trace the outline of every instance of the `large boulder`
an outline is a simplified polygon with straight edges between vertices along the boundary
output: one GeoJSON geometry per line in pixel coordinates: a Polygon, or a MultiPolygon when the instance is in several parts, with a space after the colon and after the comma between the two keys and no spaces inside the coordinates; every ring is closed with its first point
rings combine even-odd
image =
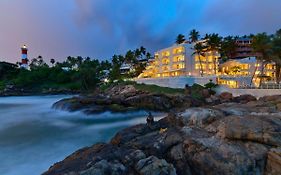
{"type": "Polygon", "coordinates": [[[106,160],[102,160],[96,163],[90,168],[79,173],[79,175],[125,175],[127,174],[127,170],[125,166],[119,162],[109,162],[106,160]]]}
{"type": "Polygon", "coordinates": [[[184,152],[187,160],[187,164],[190,165],[191,171],[194,174],[223,175],[226,174],[230,175],[251,174],[263,174],[265,168],[267,148],[261,144],[253,143],[233,142],[214,137],[193,137],[187,138],[184,142],[184,152]]]}
{"type": "Polygon", "coordinates": [[[187,109],[183,112],[179,113],[179,117],[185,125],[191,125],[199,127],[202,127],[210,123],[223,117],[225,115],[220,111],[215,109],[209,108],[190,108],[188,109],[187,109]]]}
{"type": "Polygon", "coordinates": [[[223,92],[219,95],[219,99],[220,98],[222,102],[228,102],[232,101],[233,97],[232,93],[227,92],[223,92]]]}
{"type": "Polygon", "coordinates": [[[219,133],[218,131],[218,136],[219,136],[226,139],[236,140],[240,140],[258,142],[266,145],[277,146],[281,146],[281,121],[279,117],[271,116],[232,116],[224,118],[219,122],[221,123],[218,127],[219,133]]]}
{"type": "Polygon", "coordinates": [[[158,159],[158,158],[154,156],[150,156],[150,157],[141,160],[137,163],[136,168],[137,172],[141,175],[176,175],[176,171],[173,165],[168,163],[167,162],[166,160],[162,159],[158,159]]]}
{"type": "Polygon", "coordinates": [[[268,153],[267,158],[266,175],[280,175],[281,169],[281,148],[275,148],[271,149],[268,153]]]}
{"type": "Polygon", "coordinates": [[[115,96],[129,95],[133,95],[137,93],[137,91],[133,85],[119,85],[115,86],[111,88],[109,88],[106,92],[107,95],[110,96],[114,97],[115,96]]]}
{"type": "Polygon", "coordinates": [[[247,103],[251,101],[256,101],[257,100],[256,97],[252,96],[254,95],[244,94],[246,95],[241,95],[233,98],[233,101],[239,103],[247,103]]]}

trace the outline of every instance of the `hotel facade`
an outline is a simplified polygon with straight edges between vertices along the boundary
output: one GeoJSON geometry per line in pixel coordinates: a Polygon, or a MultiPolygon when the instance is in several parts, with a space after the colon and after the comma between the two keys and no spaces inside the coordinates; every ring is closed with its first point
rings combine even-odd
{"type": "Polygon", "coordinates": [[[184,43],[185,44],[175,45],[171,47],[163,49],[155,53],[155,57],[153,60],[149,60],[148,65],[144,71],[138,78],[155,78],[176,77],[183,76],[196,77],[216,75],[218,70],[218,59],[220,55],[217,51],[211,51],[205,52],[204,56],[200,56],[194,53],[194,44],[184,43]]]}
{"type": "Polygon", "coordinates": [[[264,82],[268,84],[270,83],[273,84],[275,83],[275,72],[276,68],[274,63],[272,62],[267,63],[264,65],[263,76],[262,73],[262,63],[255,58],[257,57],[246,57],[248,58],[238,59],[233,59],[219,65],[219,76],[218,83],[232,88],[247,87],[252,86],[257,87],[259,86],[261,77],[263,77],[264,82]]]}
{"type": "MultiPolygon", "coordinates": [[[[276,68],[274,63],[271,62],[264,64],[264,69],[262,75],[262,63],[257,60],[255,56],[241,58],[231,59],[223,63],[218,64],[220,55],[218,51],[206,51],[203,56],[197,55],[194,50],[194,43],[183,43],[185,44],[176,45],[160,50],[155,53],[155,58],[148,61],[148,65],[141,75],[138,78],[140,83],[148,82],[151,84],[159,84],[164,85],[168,83],[171,84],[174,82],[181,84],[177,87],[183,87],[183,84],[187,84],[191,85],[195,83],[203,85],[212,80],[217,83],[231,88],[252,87],[259,87],[261,78],[263,79],[263,83],[270,84],[275,84],[275,72],[276,68]]],[[[254,53],[251,51],[248,53],[242,55],[248,56],[254,53]]],[[[205,41],[198,41],[203,43],[204,45],[205,41]]],[[[248,45],[251,41],[247,41],[248,45]]]]}

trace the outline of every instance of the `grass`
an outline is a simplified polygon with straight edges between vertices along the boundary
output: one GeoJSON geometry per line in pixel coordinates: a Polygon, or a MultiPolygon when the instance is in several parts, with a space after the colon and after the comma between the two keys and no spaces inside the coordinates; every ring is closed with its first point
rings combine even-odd
{"type": "Polygon", "coordinates": [[[178,89],[174,88],[162,87],[155,85],[138,84],[134,84],[134,87],[139,90],[146,91],[153,93],[157,93],[172,94],[182,94],[184,93],[184,89],[178,89]]]}
{"type": "Polygon", "coordinates": [[[5,88],[5,83],[2,81],[0,81],[0,90],[4,90],[5,88]]]}
{"type": "Polygon", "coordinates": [[[119,81],[119,82],[107,84],[100,87],[102,91],[103,89],[105,92],[105,90],[116,85],[132,85],[138,90],[146,91],[152,93],[160,93],[173,95],[180,94],[184,94],[184,89],[170,88],[166,87],[162,87],[155,85],[137,84],[136,82],[130,81],[119,81]]]}

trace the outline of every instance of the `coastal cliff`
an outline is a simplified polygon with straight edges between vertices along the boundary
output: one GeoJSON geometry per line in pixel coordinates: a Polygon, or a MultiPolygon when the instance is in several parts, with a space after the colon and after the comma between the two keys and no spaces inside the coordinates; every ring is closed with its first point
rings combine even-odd
{"type": "MultiPolygon", "coordinates": [[[[280,173],[281,167],[281,96],[274,96],[264,97],[257,100],[253,97],[248,95],[237,97],[233,97],[228,92],[216,97],[212,102],[208,99],[194,107],[191,103],[186,103],[176,110],[169,110],[169,114],[160,120],[150,125],[144,124],[140,124],[123,130],[119,132],[113,137],[109,143],[99,143],[92,146],[81,149],[69,156],[64,160],[53,165],[44,175],[89,175],[104,174],[125,175],[129,174],[150,175],[164,175],[215,174],[259,174],[276,175],[280,173]]],[[[128,94],[128,90],[123,94],[128,94]]],[[[73,107],[66,106],[69,109],[73,107]]],[[[74,108],[78,110],[82,108],[74,108]]]]}

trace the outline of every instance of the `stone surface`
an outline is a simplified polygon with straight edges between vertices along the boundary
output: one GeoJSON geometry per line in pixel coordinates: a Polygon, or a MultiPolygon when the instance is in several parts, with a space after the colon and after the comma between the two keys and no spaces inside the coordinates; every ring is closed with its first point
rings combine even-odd
{"type": "Polygon", "coordinates": [[[228,102],[232,101],[233,97],[233,95],[231,93],[227,92],[222,92],[219,96],[222,102],[228,102]]]}
{"type": "Polygon", "coordinates": [[[279,117],[267,116],[231,116],[223,119],[218,127],[219,130],[218,135],[219,137],[235,140],[241,140],[257,142],[268,145],[275,146],[281,146],[281,121],[279,117]]]}
{"type": "Polygon", "coordinates": [[[266,175],[280,175],[281,171],[281,149],[280,147],[278,148],[274,148],[269,151],[267,157],[267,158],[266,175]]]}
{"type": "Polygon", "coordinates": [[[150,157],[141,160],[137,163],[136,168],[137,172],[142,175],[176,175],[176,171],[172,164],[167,163],[166,160],[162,159],[158,159],[158,158],[154,156],[150,156],[150,157]]]}
{"type": "MultiPolygon", "coordinates": [[[[274,96],[262,98],[257,100],[247,95],[239,97],[235,102],[235,97],[229,102],[217,105],[186,108],[180,111],[175,110],[169,113],[169,115],[149,126],[145,124],[141,124],[127,128],[119,132],[106,144],[97,144],[93,146],[79,150],[61,162],[57,163],[48,170],[44,175],[77,174],[108,174],[112,173],[119,174],[158,174],[201,175],[205,174],[216,175],[222,175],[226,174],[235,175],[247,174],[254,175],[275,175],[280,174],[281,170],[281,114],[279,110],[280,96],[274,96]]],[[[87,100],[83,104],[88,105],[87,100]]]]}
{"type": "Polygon", "coordinates": [[[192,125],[200,127],[202,127],[224,116],[224,114],[220,111],[215,109],[207,108],[190,108],[179,114],[180,119],[182,119],[183,123],[186,125],[192,125]]]}

